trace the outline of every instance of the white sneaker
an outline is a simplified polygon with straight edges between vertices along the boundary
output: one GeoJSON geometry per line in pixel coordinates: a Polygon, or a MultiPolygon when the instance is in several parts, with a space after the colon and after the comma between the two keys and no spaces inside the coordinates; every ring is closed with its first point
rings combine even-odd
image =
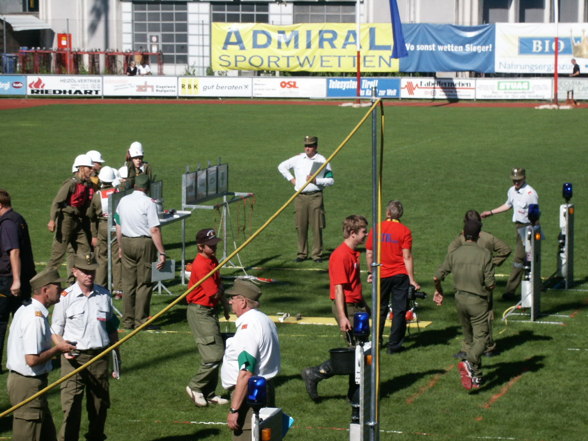
{"type": "Polygon", "coordinates": [[[200,392],[193,391],[189,386],[186,386],[186,392],[190,398],[197,407],[205,407],[209,404],[208,403],[203,394],[200,392]]]}
{"type": "Polygon", "coordinates": [[[211,398],[208,398],[207,401],[209,404],[224,405],[228,404],[229,402],[230,401],[217,395],[216,395],[211,398]]]}

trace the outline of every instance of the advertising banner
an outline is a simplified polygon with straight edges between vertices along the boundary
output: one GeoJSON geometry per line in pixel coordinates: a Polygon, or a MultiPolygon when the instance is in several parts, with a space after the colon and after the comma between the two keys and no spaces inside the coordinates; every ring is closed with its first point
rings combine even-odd
{"type": "Polygon", "coordinates": [[[558,83],[558,98],[560,102],[564,102],[568,97],[568,91],[570,94],[570,99],[572,94],[575,100],[588,100],[588,78],[581,79],[573,78],[564,78],[560,77],[558,83]]]}
{"type": "Polygon", "coordinates": [[[0,95],[26,95],[27,90],[26,83],[26,77],[23,75],[2,75],[0,78],[0,95]]]}
{"type": "Polygon", "coordinates": [[[27,75],[27,95],[60,96],[100,96],[102,93],[102,77],[98,76],[93,76],[79,75],[75,76],[57,75],[27,75]]]}
{"type": "Polygon", "coordinates": [[[575,58],[580,67],[581,73],[588,73],[588,40],[585,23],[561,23],[557,25],[552,23],[516,24],[496,23],[496,48],[495,71],[506,73],[549,74],[554,73],[555,56],[555,38],[558,34],[558,72],[563,75],[569,75],[572,71],[571,59],[575,58]]]}
{"type": "Polygon", "coordinates": [[[252,97],[252,82],[251,78],[210,77],[200,77],[196,78],[192,77],[181,77],[179,80],[179,96],[188,97],[252,97]]]}
{"type": "Polygon", "coordinates": [[[486,79],[478,78],[476,81],[476,99],[481,99],[490,100],[494,99],[501,100],[507,100],[511,99],[518,100],[549,100],[552,96],[552,87],[553,83],[552,79],[546,78],[539,78],[535,79],[527,78],[512,78],[486,79]]]}
{"type": "Polygon", "coordinates": [[[312,78],[290,77],[257,77],[252,79],[253,89],[253,97],[267,97],[296,98],[326,98],[326,78],[312,78]]]}
{"type": "MultiPolygon", "coordinates": [[[[400,98],[400,78],[374,78],[370,77],[360,79],[360,97],[372,97],[372,87],[376,88],[378,98],[400,98]]],[[[357,79],[353,78],[327,78],[327,98],[354,98],[357,94],[357,79]]]]}
{"type": "Polygon", "coordinates": [[[400,59],[400,72],[429,72],[470,71],[489,73],[494,73],[495,33],[494,25],[466,26],[459,26],[443,24],[404,24],[403,27],[408,57],[400,59]]]}
{"type": "Polygon", "coordinates": [[[176,97],[178,92],[178,84],[177,77],[139,76],[104,76],[104,96],[157,96],[176,97]]]}
{"type": "Polygon", "coordinates": [[[434,99],[475,99],[475,79],[466,79],[450,78],[446,79],[424,78],[402,78],[401,85],[401,98],[434,99]]]}
{"type": "MultiPolygon", "coordinates": [[[[278,26],[259,23],[212,23],[211,65],[214,71],[242,70],[297,71],[320,72],[357,72],[357,38],[356,25],[352,23],[339,24],[327,23],[315,23],[278,26]]],[[[392,35],[390,23],[362,24],[360,29],[361,51],[361,72],[398,72],[398,59],[392,59],[392,35]]]]}

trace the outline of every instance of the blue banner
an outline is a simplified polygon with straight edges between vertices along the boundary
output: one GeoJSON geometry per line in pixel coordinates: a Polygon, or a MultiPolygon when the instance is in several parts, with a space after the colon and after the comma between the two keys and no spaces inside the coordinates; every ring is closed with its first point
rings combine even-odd
{"type": "Polygon", "coordinates": [[[432,24],[404,24],[403,26],[408,56],[400,59],[400,72],[434,72],[457,71],[472,71],[484,73],[493,73],[495,68],[495,25],[463,26],[432,24]]]}
{"type": "MultiPolygon", "coordinates": [[[[400,78],[375,78],[367,77],[361,78],[360,85],[361,86],[360,93],[360,97],[372,97],[372,88],[376,86],[378,98],[400,98],[400,78]]],[[[357,96],[357,79],[353,78],[329,78],[327,81],[327,98],[352,98],[357,96]]]]}
{"type": "Polygon", "coordinates": [[[0,75],[0,95],[26,95],[27,90],[26,83],[26,77],[23,75],[0,75]]]}

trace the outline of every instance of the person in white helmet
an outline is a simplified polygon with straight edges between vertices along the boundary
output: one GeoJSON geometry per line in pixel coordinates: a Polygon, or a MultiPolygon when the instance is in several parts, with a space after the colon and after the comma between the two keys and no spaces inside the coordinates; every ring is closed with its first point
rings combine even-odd
{"type": "MultiPolygon", "coordinates": [[[[88,216],[91,223],[92,241],[98,266],[95,276],[95,283],[106,287],[108,283],[108,243],[109,237],[114,238],[113,234],[108,235],[108,220],[110,216],[108,209],[109,196],[118,191],[113,185],[116,175],[115,170],[108,166],[103,166],[98,176],[101,186],[100,190],[95,192],[88,210],[88,216]]],[[[118,245],[114,241],[112,251],[113,255],[118,255],[118,245]]],[[[113,291],[120,291],[120,286],[113,286],[113,291]]],[[[116,273],[113,279],[115,283],[117,279],[116,273]]],[[[115,269],[113,264],[113,273],[115,269]]],[[[117,278],[120,279],[120,273],[117,278]]]]}
{"type": "Polygon", "coordinates": [[[142,144],[136,140],[130,146],[127,152],[126,163],[128,170],[128,188],[133,188],[135,177],[142,174],[147,174],[151,183],[153,180],[153,173],[150,164],[144,161],[144,152],[142,144]]]}
{"type": "Polygon", "coordinates": [[[128,183],[128,168],[125,164],[117,170],[117,175],[118,175],[114,185],[117,189],[118,191],[122,191],[130,188],[129,184],[128,183]]]}
{"type": "Polygon", "coordinates": [[[100,188],[100,181],[98,176],[102,167],[105,162],[100,152],[96,150],[91,150],[86,153],[90,158],[93,164],[92,171],[90,179],[93,185],[95,192],[100,188]]]}
{"type": "MultiPolygon", "coordinates": [[[[74,164],[78,171],[71,177],[64,181],[52,202],[50,212],[50,219],[47,225],[49,232],[54,233],[51,256],[47,265],[47,269],[58,269],[67,253],[71,255],[80,254],[84,255],[91,253],[91,237],[90,224],[87,211],[94,193],[90,180],[93,164],[90,157],[85,154],[76,156],[74,164]]],[[[73,281],[70,262],[73,260],[68,258],[68,277],[73,281]]]]}

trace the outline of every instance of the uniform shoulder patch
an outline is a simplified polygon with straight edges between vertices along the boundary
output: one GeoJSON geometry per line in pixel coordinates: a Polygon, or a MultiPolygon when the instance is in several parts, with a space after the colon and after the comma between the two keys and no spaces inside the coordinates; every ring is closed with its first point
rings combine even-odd
{"type": "Polygon", "coordinates": [[[246,323],[242,325],[241,328],[242,329],[247,329],[247,325],[248,327],[247,323],[246,323]]]}
{"type": "Polygon", "coordinates": [[[44,317],[42,312],[40,311],[35,311],[35,317],[44,317]]]}
{"type": "Polygon", "coordinates": [[[70,293],[66,290],[64,290],[61,292],[61,296],[65,297],[66,296],[70,293]]]}

